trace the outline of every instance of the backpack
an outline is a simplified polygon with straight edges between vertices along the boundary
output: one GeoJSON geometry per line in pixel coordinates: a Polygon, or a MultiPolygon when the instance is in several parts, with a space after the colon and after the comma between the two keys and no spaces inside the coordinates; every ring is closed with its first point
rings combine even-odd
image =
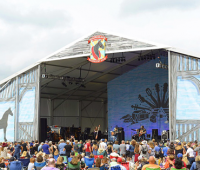
{"type": "Polygon", "coordinates": [[[145,147],[142,146],[142,149],[143,150],[141,150],[143,154],[146,154],[148,150],[147,146],[143,146],[145,147]]]}

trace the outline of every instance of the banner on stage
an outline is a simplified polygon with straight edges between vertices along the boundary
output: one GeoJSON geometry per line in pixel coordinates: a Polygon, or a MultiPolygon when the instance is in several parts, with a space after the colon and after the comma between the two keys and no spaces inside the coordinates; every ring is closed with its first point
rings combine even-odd
{"type": "Polygon", "coordinates": [[[88,40],[88,43],[90,43],[90,56],[87,60],[93,63],[100,63],[106,60],[107,58],[107,56],[105,56],[106,47],[106,43],[107,39],[106,37],[101,35],[98,35],[93,37],[88,40]]]}

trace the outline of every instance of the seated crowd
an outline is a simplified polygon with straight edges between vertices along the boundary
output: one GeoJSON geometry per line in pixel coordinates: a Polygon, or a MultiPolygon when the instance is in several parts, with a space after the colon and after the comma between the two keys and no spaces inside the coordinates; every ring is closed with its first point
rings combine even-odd
{"type": "Polygon", "coordinates": [[[156,170],[165,169],[170,170],[185,169],[195,170],[200,169],[200,146],[197,141],[188,143],[184,142],[182,143],[177,140],[173,142],[168,141],[165,143],[158,143],[154,140],[147,142],[148,141],[137,142],[134,140],[125,142],[124,140],[119,145],[117,140],[113,143],[103,139],[99,141],[92,140],[86,140],[85,142],[74,140],[70,140],[64,141],[62,138],[58,143],[45,141],[45,143],[36,141],[28,142],[21,141],[21,143],[16,142],[0,143],[0,169],[5,168],[9,170],[19,170],[23,169],[34,170],[63,170],[67,169],[80,170],[91,169],[108,170],[149,170],[151,169],[156,170]]]}

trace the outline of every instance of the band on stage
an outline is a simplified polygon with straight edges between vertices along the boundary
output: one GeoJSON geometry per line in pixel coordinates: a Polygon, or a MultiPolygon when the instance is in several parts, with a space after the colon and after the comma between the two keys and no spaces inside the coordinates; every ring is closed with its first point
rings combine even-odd
{"type": "MultiPolygon", "coordinates": [[[[47,140],[52,141],[56,141],[62,139],[69,139],[73,141],[75,140],[75,138],[79,140],[81,139],[81,136],[86,136],[84,135],[88,133],[86,132],[82,132],[81,134],[81,127],[75,129],[73,124],[72,127],[67,128],[63,128],[61,127],[58,132],[53,131],[47,124],[47,140]]],[[[132,136],[132,139],[134,139],[137,141],[141,141],[145,139],[146,130],[143,125],[138,129],[130,129],[136,133],[132,136]]],[[[111,137],[113,138],[113,142],[114,141],[118,140],[118,136],[121,132],[121,128],[120,128],[116,125],[112,131],[111,132],[111,137]]],[[[98,140],[102,139],[101,138],[101,126],[99,125],[100,126],[96,126],[93,132],[93,139],[98,140]]],[[[87,135],[86,139],[88,137],[87,135]]]]}

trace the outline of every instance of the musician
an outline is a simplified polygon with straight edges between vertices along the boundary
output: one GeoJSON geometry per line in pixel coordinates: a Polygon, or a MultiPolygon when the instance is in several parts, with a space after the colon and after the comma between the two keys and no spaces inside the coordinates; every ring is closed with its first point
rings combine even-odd
{"type": "Polygon", "coordinates": [[[47,124],[47,138],[50,140],[48,141],[52,141],[52,133],[51,129],[47,124]]]}
{"type": "Polygon", "coordinates": [[[118,137],[118,127],[117,124],[113,130],[114,134],[114,141],[116,141],[118,137]]]}
{"type": "Polygon", "coordinates": [[[146,129],[145,130],[144,126],[141,126],[139,130],[139,132],[140,140],[144,140],[145,139],[146,129]]]}

